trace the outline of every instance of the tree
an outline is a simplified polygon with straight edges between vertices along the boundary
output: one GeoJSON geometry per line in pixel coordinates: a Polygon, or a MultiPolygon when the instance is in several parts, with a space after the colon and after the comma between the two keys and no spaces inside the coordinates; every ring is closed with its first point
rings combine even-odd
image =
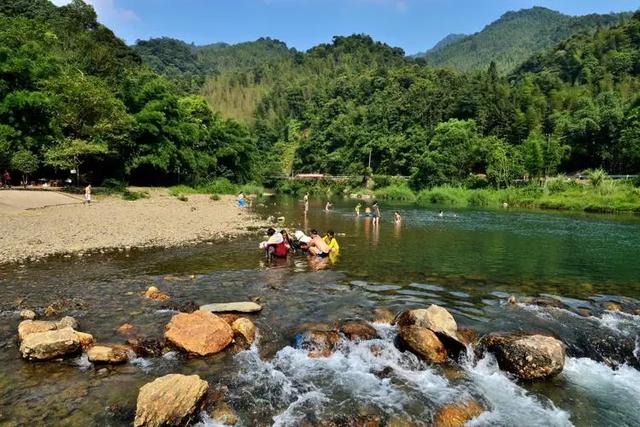
{"type": "Polygon", "coordinates": [[[22,175],[23,179],[22,180],[23,185],[26,187],[28,180],[29,175],[37,171],[39,164],[38,158],[31,152],[27,150],[20,150],[13,155],[11,159],[11,165],[12,169],[19,171],[22,175]]]}
{"type": "Polygon", "coordinates": [[[561,144],[559,138],[552,135],[543,135],[540,129],[536,127],[529,135],[521,147],[525,170],[533,177],[538,178],[555,174],[559,165],[565,157],[569,150],[568,146],[561,144]]]}
{"type": "Polygon", "coordinates": [[[52,167],[60,169],[76,169],[77,185],[80,186],[80,167],[85,160],[90,157],[103,155],[108,153],[108,146],[103,143],[93,143],[78,139],[66,140],[56,146],[51,148],[45,152],[45,162],[52,167]]]}
{"type": "Polygon", "coordinates": [[[490,179],[494,181],[498,188],[505,187],[509,187],[514,180],[522,175],[524,170],[522,157],[520,151],[515,147],[497,138],[491,138],[490,151],[488,160],[487,173],[490,179]]]}

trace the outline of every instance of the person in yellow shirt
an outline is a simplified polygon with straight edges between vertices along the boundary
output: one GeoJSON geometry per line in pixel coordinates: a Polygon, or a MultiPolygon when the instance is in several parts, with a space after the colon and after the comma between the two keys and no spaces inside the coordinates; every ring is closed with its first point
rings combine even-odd
{"type": "Polygon", "coordinates": [[[323,238],[323,239],[330,249],[330,253],[338,253],[340,249],[339,243],[337,241],[335,237],[335,234],[333,230],[328,230],[326,235],[323,238]]]}

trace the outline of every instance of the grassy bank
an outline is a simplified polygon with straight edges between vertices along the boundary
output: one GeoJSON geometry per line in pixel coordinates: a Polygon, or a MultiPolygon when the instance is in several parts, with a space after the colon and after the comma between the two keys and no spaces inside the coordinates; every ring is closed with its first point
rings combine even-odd
{"type": "Polygon", "coordinates": [[[212,195],[229,194],[236,194],[243,192],[246,194],[261,194],[265,192],[264,187],[256,184],[235,184],[224,178],[219,178],[196,186],[178,185],[169,188],[169,192],[176,197],[191,194],[208,194],[212,195]]]}
{"type": "Polygon", "coordinates": [[[416,193],[405,185],[393,185],[374,190],[376,198],[384,200],[394,200],[414,202],[421,207],[433,205],[457,207],[484,207],[495,208],[502,207],[504,203],[511,207],[533,208],[607,213],[622,212],[631,212],[640,214],[640,189],[629,182],[606,179],[596,185],[567,180],[565,177],[550,180],[544,185],[531,184],[526,186],[503,189],[486,188],[482,189],[470,189],[462,187],[445,186],[422,190],[416,193]]]}

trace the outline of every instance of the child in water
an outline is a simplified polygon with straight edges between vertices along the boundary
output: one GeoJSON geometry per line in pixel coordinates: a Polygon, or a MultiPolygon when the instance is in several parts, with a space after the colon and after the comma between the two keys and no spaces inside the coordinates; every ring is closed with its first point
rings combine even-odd
{"type": "Polygon", "coordinates": [[[335,237],[335,234],[333,230],[328,230],[326,235],[323,238],[324,242],[329,246],[331,253],[335,253],[339,252],[340,248],[340,247],[335,237]]]}

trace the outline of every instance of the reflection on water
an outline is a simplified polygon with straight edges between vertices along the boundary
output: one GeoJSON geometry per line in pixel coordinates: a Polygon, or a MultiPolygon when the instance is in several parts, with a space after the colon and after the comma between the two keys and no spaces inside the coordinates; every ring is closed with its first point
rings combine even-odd
{"type": "Polygon", "coordinates": [[[260,235],[212,245],[63,259],[0,268],[0,424],[130,425],[139,386],[169,372],[196,373],[211,384],[227,386],[229,403],[237,410],[242,425],[297,425],[353,415],[377,415],[386,420],[428,422],[440,405],[472,395],[490,410],[471,424],[476,425],[640,425],[639,393],[640,317],[631,313],[640,306],[640,262],[640,222],[635,218],[553,215],[528,212],[446,211],[441,219],[435,211],[382,205],[383,220],[375,227],[369,218],[353,218],[353,202],[336,202],[333,212],[322,212],[323,202],[313,203],[305,221],[300,204],[284,199],[260,209],[266,215],[285,216],[286,227],[335,229],[342,249],[338,259],[310,259],[298,256],[270,264],[256,248],[260,235]],[[15,338],[20,308],[42,309],[55,302],[79,320],[80,327],[104,343],[123,342],[116,330],[122,323],[133,323],[142,335],[159,336],[174,312],[140,296],[151,284],[172,295],[172,302],[212,303],[259,298],[265,309],[254,318],[262,336],[257,347],[234,355],[231,351],[201,360],[173,352],[159,358],[139,358],[125,365],[95,369],[84,357],[62,362],[32,363],[20,360],[15,338]],[[340,319],[369,318],[375,307],[388,307],[395,311],[435,303],[448,307],[459,323],[481,332],[527,330],[550,333],[563,338],[570,356],[564,373],[550,381],[531,384],[516,382],[498,370],[491,357],[465,359],[454,376],[446,368],[428,365],[394,346],[395,329],[378,325],[379,339],[356,343],[344,342],[329,359],[311,359],[292,345],[297,326],[306,322],[333,322],[340,319]],[[399,226],[391,221],[394,208],[404,217],[399,226]],[[616,302],[624,312],[609,311],[607,302],[616,302]],[[518,305],[506,302],[511,294],[518,296],[518,305]]]}

